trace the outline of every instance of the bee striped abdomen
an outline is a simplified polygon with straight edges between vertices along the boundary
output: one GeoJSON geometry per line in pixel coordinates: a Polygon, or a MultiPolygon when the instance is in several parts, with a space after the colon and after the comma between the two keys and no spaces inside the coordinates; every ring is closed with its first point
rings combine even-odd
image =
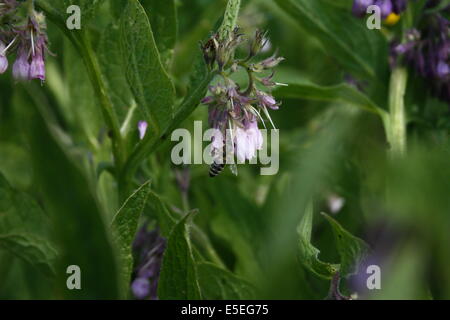
{"type": "Polygon", "coordinates": [[[217,163],[215,162],[210,166],[209,175],[211,177],[215,177],[220,174],[223,170],[225,166],[225,162],[221,163],[217,163]]]}

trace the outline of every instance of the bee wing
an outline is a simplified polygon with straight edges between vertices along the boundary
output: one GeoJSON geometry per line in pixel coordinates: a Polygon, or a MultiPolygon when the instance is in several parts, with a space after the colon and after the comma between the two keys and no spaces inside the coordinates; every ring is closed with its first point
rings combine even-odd
{"type": "Polygon", "coordinates": [[[229,166],[232,173],[236,176],[238,176],[238,172],[237,165],[235,164],[230,164],[229,166]]]}

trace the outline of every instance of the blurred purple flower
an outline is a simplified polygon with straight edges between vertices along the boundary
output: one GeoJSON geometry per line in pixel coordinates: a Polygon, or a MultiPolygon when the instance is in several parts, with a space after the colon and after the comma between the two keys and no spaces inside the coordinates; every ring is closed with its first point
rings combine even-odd
{"type": "Polygon", "coordinates": [[[136,298],[141,300],[146,298],[150,293],[150,282],[148,279],[144,278],[137,278],[132,282],[131,289],[133,294],[136,298]]]}
{"type": "Polygon", "coordinates": [[[405,38],[402,43],[396,42],[392,43],[391,48],[391,64],[393,65],[404,62],[409,65],[421,76],[425,79],[432,93],[442,100],[450,104],[450,69],[449,65],[450,61],[450,23],[440,12],[436,12],[428,15],[421,25],[420,30],[412,29],[407,32],[405,38]]]}
{"type": "Polygon", "coordinates": [[[354,0],[352,10],[353,14],[357,17],[361,17],[365,16],[366,12],[368,7],[374,3],[374,0],[354,0]]]}
{"type": "MultiPolygon", "coordinates": [[[[393,12],[393,5],[391,0],[376,0],[374,4],[375,5],[379,6],[381,11],[381,16],[384,20],[385,19],[393,12]]],[[[392,0],[394,1],[396,0],[392,0]]]]}
{"type": "Polygon", "coordinates": [[[392,12],[398,15],[405,11],[407,7],[407,0],[354,0],[353,3],[352,12],[354,16],[361,18],[365,16],[368,6],[375,5],[379,7],[381,11],[381,15],[383,19],[387,18],[392,12]]]}
{"type": "Polygon", "coordinates": [[[147,224],[144,224],[137,233],[132,246],[136,260],[134,273],[134,279],[131,285],[131,290],[135,298],[140,299],[144,299],[157,300],[157,293],[158,281],[161,267],[162,257],[166,247],[166,240],[159,235],[158,229],[147,231],[147,224]]]}
{"type": "Polygon", "coordinates": [[[351,292],[355,292],[358,294],[358,298],[365,299],[369,297],[372,292],[367,285],[367,281],[371,274],[367,272],[369,266],[375,266],[379,267],[383,275],[387,275],[389,272],[389,263],[398,246],[401,242],[403,235],[405,237],[404,230],[400,229],[393,225],[389,224],[387,220],[380,220],[376,222],[373,222],[366,232],[365,238],[370,246],[371,251],[358,268],[358,273],[348,278],[348,286],[351,292]]]}

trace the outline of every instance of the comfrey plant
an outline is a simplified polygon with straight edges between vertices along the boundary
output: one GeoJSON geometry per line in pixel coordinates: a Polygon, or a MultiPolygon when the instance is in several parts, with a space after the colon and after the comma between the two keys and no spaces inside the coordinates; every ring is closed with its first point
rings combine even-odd
{"type": "Polygon", "coordinates": [[[34,1],[20,2],[13,0],[0,0],[0,73],[4,73],[8,68],[9,64],[7,56],[14,53],[16,54],[16,59],[13,65],[12,70],[13,77],[17,80],[29,80],[36,79],[45,80],[45,54],[48,50],[48,39],[46,33],[46,27],[45,16],[41,13],[34,10],[34,1]]]}
{"type": "Polygon", "coordinates": [[[227,158],[229,153],[236,154],[239,161],[244,162],[250,160],[256,156],[257,150],[261,150],[263,145],[263,137],[258,126],[259,120],[265,125],[264,117],[269,121],[275,130],[275,126],[269,114],[269,109],[276,110],[280,105],[270,93],[270,89],[280,84],[272,80],[274,74],[273,70],[284,58],[274,55],[261,61],[253,62],[254,58],[261,52],[267,41],[266,34],[257,30],[251,42],[247,57],[243,59],[235,59],[235,51],[245,40],[237,27],[228,38],[221,39],[218,34],[213,35],[202,47],[205,60],[210,69],[217,68],[217,72],[221,77],[221,81],[209,87],[210,96],[203,98],[202,103],[209,106],[209,122],[211,127],[217,130],[212,142],[212,152],[215,163],[223,163],[225,153],[222,149],[226,148],[227,158]],[[248,76],[248,88],[243,88],[230,77],[240,69],[245,70],[248,76]],[[227,146],[224,142],[225,140],[231,141],[227,146]],[[269,75],[261,75],[268,70],[269,75]]]}

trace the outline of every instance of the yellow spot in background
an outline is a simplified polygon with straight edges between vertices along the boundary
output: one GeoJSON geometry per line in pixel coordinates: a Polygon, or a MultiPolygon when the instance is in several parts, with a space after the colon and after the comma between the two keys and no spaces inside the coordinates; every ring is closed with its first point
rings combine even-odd
{"type": "Polygon", "coordinates": [[[390,13],[388,17],[384,21],[386,25],[392,26],[396,24],[400,19],[400,15],[397,14],[392,12],[393,13],[390,13]]]}

